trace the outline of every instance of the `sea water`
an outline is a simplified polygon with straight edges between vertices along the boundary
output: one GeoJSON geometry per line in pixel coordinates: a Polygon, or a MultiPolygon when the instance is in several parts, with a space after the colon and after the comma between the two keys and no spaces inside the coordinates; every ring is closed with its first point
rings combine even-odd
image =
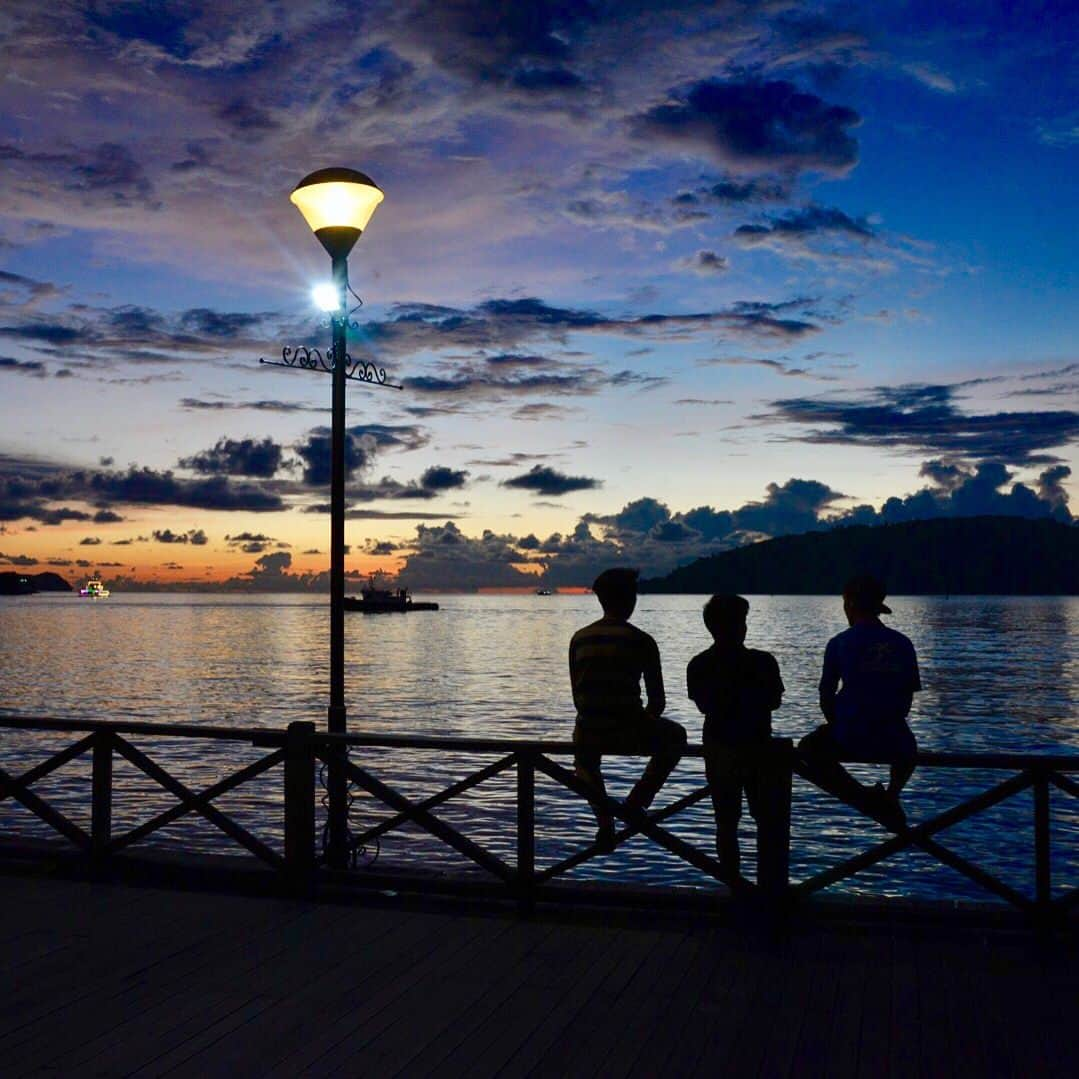
{"type": "MultiPolygon", "coordinates": [[[[0,599],[0,714],[278,728],[296,719],[324,726],[329,673],[328,612],[324,598],[268,595],[113,594],[107,601],[47,594],[0,599]]],[[[573,725],[566,652],[571,632],[599,615],[594,596],[424,595],[440,603],[439,612],[373,616],[346,614],[346,690],[350,730],[379,733],[568,740],[573,725]]],[[[925,690],[916,697],[910,723],[923,750],[1079,753],[1079,599],[1047,597],[893,597],[888,623],[911,637],[918,651],[925,690]]],[[[752,596],[747,644],[776,654],[787,690],[773,731],[797,739],[820,723],[816,687],[825,642],[846,625],[836,597],[752,596]]],[[[710,642],[699,616],[704,596],[643,596],[632,621],[656,637],[663,660],[669,716],[686,725],[691,741],[699,741],[701,718],[685,693],[685,664],[710,642]]],[[[792,877],[802,878],[886,837],[882,829],[796,779],[792,814],[792,877]]],[[[937,837],[1023,892],[1031,886],[1033,800],[1029,791],[937,837]]],[[[498,758],[435,751],[362,749],[352,755],[408,797],[420,800],[498,758]]],[[[439,807],[439,815],[507,860],[513,861],[515,788],[512,770],[439,807]]],[[[923,853],[906,852],[837,887],[865,893],[969,897],[985,894],[923,853]]],[[[265,753],[244,744],[139,738],[131,739],[191,789],[203,789],[265,753]]],[[[575,871],[572,877],[712,887],[709,880],[640,837],[575,871]]],[[[541,776],[537,781],[537,864],[555,862],[589,839],[595,824],[584,804],[541,776]]],[[[912,823],[941,811],[1012,773],[923,769],[917,770],[903,798],[912,823]]],[[[215,802],[273,846],[281,835],[281,769],[276,769],[215,802]]],[[[468,862],[411,826],[385,836],[360,861],[468,872],[468,862]]],[[[114,827],[119,832],[174,804],[173,797],[126,762],[117,763],[114,827]]],[[[1074,800],[1055,790],[1051,796],[1055,883],[1079,885],[1079,818],[1074,800]]],[[[88,762],[82,759],[48,776],[33,788],[82,822],[88,816],[88,762]]],[[[0,760],[17,772],[75,738],[0,730],[0,760]]],[[[156,835],[151,842],[199,850],[231,851],[233,841],[191,814],[156,835]]],[[[714,833],[708,800],[668,822],[673,832],[711,853],[714,833]]],[[[10,799],[0,803],[0,827],[6,833],[43,835],[48,829],[10,799]]],[[[701,784],[700,761],[684,761],[674,773],[657,806],[701,784]]],[[[613,758],[606,765],[611,794],[624,793],[644,762],[613,758]]],[[[364,794],[352,806],[353,829],[371,826],[388,812],[364,794]]],[[[753,870],[753,827],[743,821],[747,870],[753,870]]]]}

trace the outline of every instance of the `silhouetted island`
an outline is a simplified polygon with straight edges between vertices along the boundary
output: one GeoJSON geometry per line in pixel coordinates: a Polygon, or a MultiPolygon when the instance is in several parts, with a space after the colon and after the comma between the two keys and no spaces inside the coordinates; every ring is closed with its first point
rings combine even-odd
{"type": "Polygon", "coordinates": [[[845,581],[854,573],[871,573],[886,582],[889,594],[1079,595],[1079,528],[1054,521],[992,516],[927,520],[880,526],[853,526],[775,538],[699,559],[663,577],[639,582],[642,593],[840,594],[845,581]]]}
{"type": "Polygon", "coordinates": [[[45,572],[29,575],[9,571],[0,573],[0,595],[27,595],[39,592],[73,592],[72,586],[58,574],[51,572],[45,572]]]}

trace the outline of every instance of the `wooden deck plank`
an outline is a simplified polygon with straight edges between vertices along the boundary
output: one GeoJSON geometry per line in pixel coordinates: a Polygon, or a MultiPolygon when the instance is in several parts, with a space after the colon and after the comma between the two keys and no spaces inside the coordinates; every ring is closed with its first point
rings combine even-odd
{"type": "Polygon", "coordinates": [[[392,1016],[383,1015],[375,1026],[367,1025],[334,1047],[332,1063],[328,1067],[318,1066],[318,1075],[355,1075],[357,1060],[362,1060],[364,1070],[373,1075],[396,1075],[408,1067],[425,1046],[442,1047],[448,1032],[468,1013],[474,1002],[488,994],[499,996],[521,981],[530,954],[536,949],[544,935],[539,927],[529,924],[514,924],[501,928],[495,924],[487,936],[481,936],[467,953],[455,955],[432,976],[417,983],[397,1000],[392,1016]]]}
{"type": "Polygon", "coordinates": [[[619,959],[623,931],[564,925],[537,953],[530,971],[506,1002],[477,1033],[476,1042],[451,1055],[445,1062],[449,1075],[526,1075],[535,1067],[580,1009],[588,1007],[596,989],[619,959]]]}
{"type": "Polygon", "coordinates": [[[803,921],[784,934],[690,917],[620,915],[615,922],[566,910],[524,921],[511,912],[389,908],[381,901],[327,904],[44,879],[0,878],[0,940],[16,942],[9,960],[19,977],[0,980],[0,1057],[5,1078],[37,1074],[243,1075],[354,1074],[418,1076],[619,1075],[701,1074],[931,1076],[967,1073],[1032,1076],[1075,1073],[1074,1015],[1079,1011],[1079,943],[1064,933],[1043,944],[1032,934],[896,925],[866,927],[803,921]]]}
{"type": "MultiPolygon", "coordinates": [[[[386,971],[367,992],[352,988],[356,980],[346,974],[340,999],[343,1005],[332,1019],[327,1018],[304,1044],[293,1047],[267,1072],[267,1076],[295,1076],[316,1067],[320,1061],[330,1061],[337,1046],[364,1025],[390,1024],[397,1015],[396,1006],[398,999],[416,984],[424,982],[455,953],[469,950],[476,939],[491,931],[483,919],[462,918],[457,922],[442,923],[438,932],[409,941],[394,968],[386,971]]],[[[408,925],[402,925],[401,933],[409,935],[408,925]]]]}

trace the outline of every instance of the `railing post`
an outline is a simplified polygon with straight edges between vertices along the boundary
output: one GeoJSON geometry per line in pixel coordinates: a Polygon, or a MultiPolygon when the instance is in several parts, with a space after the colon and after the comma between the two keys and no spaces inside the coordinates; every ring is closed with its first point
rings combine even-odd
{"type": "Polygon", "coordinates": [[[1035,866],[1035,894],[1039,915],[1043,917],[1048,914],[1051,902],[1051,862],[1050,829],[1049,784],[1047,772],[1041,768],[1035,768],[1033,790],[1034,798],[1035,866]]]}
{"type": "Polygon", "coordinates": [[[523,750],[517,753],[517,850],[518,904],[521,914],[530,914],[534,911],[535,869],[535,766],[531,752],[523,750]]]}
{"type": "Polygon", "coordinates": [[[105,859],[111,838],[113,761],[113,735],[106,731],[97,731],[94,736],[92,753],[91,858],[95,865],[99,865],[105,859]]]}
{"type": "Polygon", "coordinates": [[[790,826],[792,785],[792,765],[793,745],[790,738],[773,738],[758,763],[758,773],[760,816],[757,821],[758,839],[758,886],[769,900],[780,901],[786,896],[789,883],[790,826]]]}
{"type": "Polygon", "coordinates": [[[314,883],[315,861],[315,765],[313,739],[316,725],[312,722],[296,721],[288,725],[285,746],[284,780],[285,844],[285,870],[290,889],[301,893],[309,891],[314,883]]]}

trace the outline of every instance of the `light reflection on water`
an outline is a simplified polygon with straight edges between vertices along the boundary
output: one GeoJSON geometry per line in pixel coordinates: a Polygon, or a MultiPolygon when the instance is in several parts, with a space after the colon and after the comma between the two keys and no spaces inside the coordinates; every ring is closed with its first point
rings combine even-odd
{"type": "MultiPolygon", "coordinates": [[[[115,595],[106,601],[42,595],[0,600],[0,711],[22,714],[279,728],[297,718],[323,724],[329,660],[326,603],[306,597],[115,595]]],[[[439,596],[440,612],[346,619],[350,730],[501,737],[568,738],[574,722],[567,681],[567,645],[571,633],[598,613],[592,596],[439,596]]],[[[1079,752],[1079,599],[899,597],[889,623],[911,636],[918,648],[926,690],[917,699],[911,723],[923,749],[1079,752]]],[[[824,643],[846,623],[833,597],[751,597],[749,644],[775,652],[788,690],[774,732],[798,738],[817,724],[816,685],[824,643]]],[[[633,619],[661,645],[671,715],[699,741],[700,717],[685,698],[684,669],[692,655],[709,644],[699,614],[704,597],[643,596],[633,619]]],[[[1025,891],[1031,882],[1031,799],[1028,793],[946,833],[946,843],[1025,891]]],[[[791,868],[797,878],[884,836],[878,827],[841,811],[817,792],[796,781],[791,868]]],[[[438,813],[512,862],[514,781],[512,771],[440,808],[438,813]]],[[[365,749],[362,760],[409,796],[423,798],[495,758],[365,749]]],[[[260,755],[249,747],[182,740],[136,741],[188,786],[199,790],[260,755]]],[[[966,881],[916,852],[866,871],[847,889],[914,894],[978,895],[966,881]]],[[[537,778],[538,862],[562,858],[591,834],[585,806],[541,777],[537,778]]],[[[581,870],[577,875],[698,885],[700,875],[639,839],[581,870]]],[[[914,821],[1004,778],[1002,774],[923,770],[915,774],[904,800],[914,821]]],[[[225,796],[217,803],[266,839],[280,840],[280,769],[225,796]]],[[[125,763],[119,763],[115,819],[118,830],[172,804],[172,797],[125,763]]],[[[1079,871],[1076,804],[1053,793],[1055,873],[1074,885],[1079,871]]],[[[463,868],[457,856],[413,829],[386,837],[381,858],[463,868]]],[[[76,762],[34,787],[80,820],[86,818],[87,762],[76,762]]],[[[185,817],[160,838],[204,849],[226,849],[230,842],[204,822],[185,817]]],[[[64,739],[3,731],[2,757],[35,760],[64,739]]],[[[672,831],[711,850],[711,809],[705,802],[671,823],[672,831]]],[[[660,799],[678,797],[700,781],[699,761],[681,764],[660,799]]],[[[23,810],[0,802],[0,825],[42,835],[23,810]]],[[[612,792],[623,790],[640,763],[609,759],[612,792]]],[[[374,823],[385,812],[364,797],[357,803],[356,823],[374,823]]],[[[752,827],[745,845],[752,870],[752,827]]]]}

